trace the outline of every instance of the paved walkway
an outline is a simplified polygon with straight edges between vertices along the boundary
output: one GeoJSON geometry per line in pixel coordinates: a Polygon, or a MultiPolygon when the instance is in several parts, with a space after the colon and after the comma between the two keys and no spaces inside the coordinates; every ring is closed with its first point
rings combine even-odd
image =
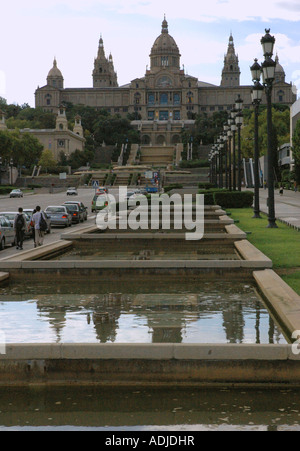
{"type": "MultiPolygon", "coordinates": [[[[276,214],[276,218],[292,227],[297,228],[300,232],[300,192],[295,193],[294,191],[284,191],[284,195],[280,197],[279,191],[276,189],[275,196],[276,214]]],[[[260,192],[260,208],[263,213],[268,213],[267,200],[268,194],[267,190],[262,189],[260,192]]]]}

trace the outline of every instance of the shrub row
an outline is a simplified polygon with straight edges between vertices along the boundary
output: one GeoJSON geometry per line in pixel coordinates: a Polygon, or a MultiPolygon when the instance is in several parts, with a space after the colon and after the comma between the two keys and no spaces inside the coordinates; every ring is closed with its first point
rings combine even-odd
{"type": "Polygon", "coordinates": [[[180,168],[209,168],[209,161],[207,160],[201,160],[197,159],[195,160],[188,161],[184,160],[179,163],[180,168]]]}
{"type": "Polygon", "coordinates": [[[199,194],[205,195],[204,196],[205,205],[218,205],[225,209],[230,208],[251,208],[253,204],[254,193],[250,191],[245,191],[241,192],[237,191],[231,191],[216,189],[210,190],[200,190],[199,194]]]}
{"type": "Polygon", "coordinates": [[[14,188],[15,187],[9,186],[0,186],[0,195],[2,195],[9,194],[14,188]]]}
{"type": "Polygon", "coordinates": [[[168,186],[165,186],[164,189],[165,193],[166,193],[175,189],[183,189],[183,185],[182,184],[174,183],[176,184],[172,184],[168,186]]]}

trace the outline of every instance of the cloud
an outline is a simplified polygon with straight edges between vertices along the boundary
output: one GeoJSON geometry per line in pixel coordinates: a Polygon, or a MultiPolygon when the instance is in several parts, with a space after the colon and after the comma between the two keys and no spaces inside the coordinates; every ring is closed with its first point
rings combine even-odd
{"type": "Polygon", "coordinates": [[[110,12],[114,14],[127,15],[139,15],[162,19],[164,12],[169,19],[187,19],[200,22],[210,22],[224,20],[251,21],[259,19],[265,21],[270,21],[276,19],[295,21],[300,20],[300,6],[299,1],[282,2],[275,2],[272,0],[252,0],[252,2],[243,2],[239,0],[210,0],[209,2],[202,0],[189,0],[188,7],[183,6],[182,1],[176,0],[165,0],[162,4],[161,0],[149,0],[145,1],[135,0],[86,0],[83,2],[80,0],[50,0],[42,6],[39,0],[12,0],[1,7],[2,11],[9,10],[27,15],[39,13],[40,15],[44,11],[45,16],[50,10],[53,14],[56,11],[61,14],[62,10],[75,14],[82,13],[86,16],[95,17],[102,17],[104,12],[110,12]]]}
{"type": "Polygon", "coordinates": [[[299,1],[295,2],[278,2],[277,1],[276,6],[282,9],[286,9],[288,11],[297,12],[299,11],[300,13],[300,6],[299,1]]]}

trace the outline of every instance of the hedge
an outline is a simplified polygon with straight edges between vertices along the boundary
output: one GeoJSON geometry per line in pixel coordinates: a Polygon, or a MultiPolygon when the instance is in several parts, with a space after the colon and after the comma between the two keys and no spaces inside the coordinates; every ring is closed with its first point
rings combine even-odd
{"type": "Polygon", "coordinates": [[[245,191],[241,192],[237,191],[230,191],[222,189],[212,189],[210,190],[199,190],[198,194],[204,195],[205,205],[218,205],[225,209],[230,208],[251,208],[253,204],[254,193],[250,191],[245,191]]]}
{"type": "Polygon", "coordinates": [[[250,191],[246,191],[242,192],[238,191],[234,191],[230,192],[215,192],[214,195],[215,204],[220,206],[225,209],[230,208],[251,208],[253,204],[254,193],[250,191]]]}
{"type": "Polygon", "coordinates": [[[172,184],[168,186],[165,186],[164,189],[165,193],[166,193],[175,189],[183,189],[183,185],[182,184],[174,183],[176,184],[172,184]]]}
{"type": "Polygon", "coordinates": [[[9,186],[0,186],[0,195],[2,195],[9,194],[14,188],[15,187],[9,186]]]}
{"type": "Polygon", "coordinates": [[[199,186],[198,184],[199,189],[206,190],[215,188],[215,185],[211,183],[205,182],[201,182],[200,184],[199,182],[199,186]]]}

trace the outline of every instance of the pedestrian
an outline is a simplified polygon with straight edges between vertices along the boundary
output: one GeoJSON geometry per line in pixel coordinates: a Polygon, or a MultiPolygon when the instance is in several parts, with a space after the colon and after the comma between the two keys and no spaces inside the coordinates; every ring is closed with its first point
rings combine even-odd
{"type": "Polygon", "coordinates": [[[280,186],[279,194],[282,196],[283,196],[284,190],[283,185],[280,186]]]}
{"type": "Polygon", "coordinates": [[[298,190],[297,182],[296,180],[294,183],[294,190],[296,194],[298,190]]]}
{"type": "Polygon", "coordinates": [[[41,207],[39,206],[37,206],[35,210],[36,210],[36,213],[32,216],[32,220],[34,225],[35,231],[35,242],[34,246],[35,248],[43,245],[44,239],[44,233],[46,233],[42,230],[41,229],[41,220],[43,213],[42,211],[41,213],[41,207]]]}
{"type": "Polygon", "coordinates": [[[14,221],[14,228],[16,236],[16,241],[17,245],[16,249],[19,250],[23,250],[23,245],[26,228],[26,221],[25,217],[23,213],[23,208],[20,207],[14,221]]]}
{"type": "Polygon", "coordinates": [[[264,188],[266,191],[267,187],[267,182],[265,179],[264,184],[264,188]]]}
{"type": "Polygon", "coordinates": [[[35,225],[33,219],[33,215],[36,213],[36,209],[34,209],[32,213],[31,221],[30,223],[31,231],[31,235],[34,242],[35,244],[35,225]]]}

